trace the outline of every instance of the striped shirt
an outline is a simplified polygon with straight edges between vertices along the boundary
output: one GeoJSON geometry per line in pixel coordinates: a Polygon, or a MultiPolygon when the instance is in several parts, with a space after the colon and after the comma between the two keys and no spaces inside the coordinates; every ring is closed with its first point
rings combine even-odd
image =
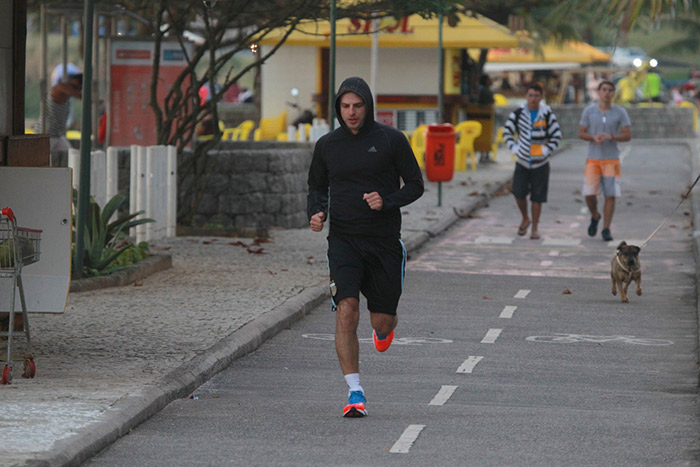
{"type": "Polygon", "coordinates": [[[47,134],[51,137],[63,137],[66,133],[66,125],[69,113],[70,112],[71,100],[67,99],[65,103],[57,103],[49,95],[46,107],[47,115],[46,119],[47,127],[47,131],[43,131],[42,124],[42,114],[34,127],[35,133],[43,134],[47,134]]]}
{"type": "Polygon", "coordinates": [[[562,133],[555,115],[549,106],[541,102],[533,123],[528,109],[525,104],[510,114],[504,126],[503,137],[507,147],[516,154],[516,162],[526,168],[538,168],[548,163],[550,154],[558,147],[562,139],[562,133]]]}

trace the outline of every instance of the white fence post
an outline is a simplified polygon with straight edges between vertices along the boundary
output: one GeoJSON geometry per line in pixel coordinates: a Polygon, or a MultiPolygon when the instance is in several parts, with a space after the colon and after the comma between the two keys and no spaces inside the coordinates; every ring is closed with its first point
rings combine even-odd
{"type": "Polygon", "coordinates": [[[106,195],[109,202],[118,192],[118,150],[114,147],[108,147],[106,155],[106,195]]]}
{"type": "Polygon", "coordinates": [[[77,190],[79,185],[80,173],[80,150],[71,147],[68,151],[68,167],[72,168],[72,182],[73,188],[77,190]]]}
{"type": "Polygon", "coordinates": [[[90,156],[91,163],[90,172],[90,191],[98,206],[102,209],[105,207],[107,201],[106,184],[106,157],[104,152],[98,150],[96,151],[91,151],[90,156]]]}
{"type": "MultiPolygon", "coordinates": [[[[137,211],[137,197],[136,192],[137,188],[138,166],[137,161],[138,149],[138,145],[130,145],[130,174],[129,205],[129,214],[133,213],[137,211]]],[[[136,228],[131,228],[129,234],[130,237],[136,237],[136,228]]]]}
{"type": "MultiPolygon", "coordinates": [[[[146,148],[142,146],[137,146],[136,157],[136,177],[135,181],[136,189],[136,203],[135,210],[132,212],[146,211],[146,206],[147,198],[146,189],[147,163],[146,148]]],[[[136,244],[146,240],[146,224],[142,224],[136,227],[136,244]]],[[[136,219],[145,217],[143,214],[136,217],[136,219]]]]}
{"type": "Polygon", "coordinates": [[[152,218],[155,222],[137,226],[132,233],[138,243],[142,241],[151,241],[176,235],[177,196],[177,149],[173,146],[152,146],[148,147],[132,146],[131,154],[132,168],[130,212],[144,211],[143,215],[136,218],[152,218]]]}
{"type": "Polygon", "coordinates": [[[175,146],[167,146],[167,180],[166,184],[167,198],[167,216],[166,237],[176,237],[177,205],[177,150],[175,146]]]}

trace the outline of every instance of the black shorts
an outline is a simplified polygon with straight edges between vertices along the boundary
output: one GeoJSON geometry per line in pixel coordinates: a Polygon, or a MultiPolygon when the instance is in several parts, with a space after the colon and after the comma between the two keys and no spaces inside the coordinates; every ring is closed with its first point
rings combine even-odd
{"type": "Polygon", "coordinates": [[[544,204],[547,200],[550,169],[549,162],[543,166],[533,169],[528,169],[517,163],[516,162],[513,178],[513,182],[512,191],[515,198],[521,200],[526,198],[529,192],[531,201],[544,204]]]}
{"type": "Polygon", "coordinates": [[[333,309],[337,310],[337,303],[346,298],[359,298],[360,292],[364,295],[370,312],[391,315],[396,315],[399,299],[402,291],[405,272],[406,252],[403,242],[398,238],[383,238],[349,237],[332,234],[328,236],[328,258],[333,309]]]}

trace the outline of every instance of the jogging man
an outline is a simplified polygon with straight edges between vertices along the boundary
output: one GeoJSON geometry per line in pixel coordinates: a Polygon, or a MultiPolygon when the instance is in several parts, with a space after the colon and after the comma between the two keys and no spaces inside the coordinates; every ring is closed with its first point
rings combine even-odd
{"type": "Polygon", "coordinates": [[[349,400],[343,411],[344,417],[362,417],[366,415],[366,399],[359,379],[359,344],[357,333],[359,318],[359,296],[361,291],[367,300],[375,347],[380,352],[386,351],[392,342],[397,321],[397,307],[402,290],[406,256],[404,245],[400,238],[401,220],[400,208],[418,199],[423,193],[424,188],[422,175],[407,138],[398,129],[375,122],[372,95],[366,81],[353,76],[341,84],[335,102],[336,113],[339,117],[340,127],[317,140],[309,172],[308,214],[312,231],[321,232],[326,219],[330,218],[328,245],[331,299],[336,315],[335,345],[339,363],[349,389],[349,400]]]}
{"type": "Polygon", "coordinates": [[[549,175],[549,155],[560,145],[562,134],[557,119],[551,108],[542,102],[543,88],[538,84],[530,84],[526,93],[526,103],[510,114],[504,126],[503,137],[505,143],[516,158],[512,191],[522,217],[517,233],[521,236],[526,235],[528,227],[532,224],[531,239],[540,239],[538,227],[542,206],[547,200],[549,175]],[[530,194],[532,218],[528,214],[527,193],[530,194]]]}
{"type": "Polygon", "coordinates": [[[597,203],[597,197],[602,187],[604,199],[603,218],[604,222],[601,234],[604,241],[613,241],[610,229],[615,207],[616,197],[620,197],[620,178],[621,170],[620,166],[618,142],[626,142],[631,140],[631,122],[625,109],[612,103],[615,93],[615,85],[609,81],[602,81],[598,88],[599,98],[598,102],[587,107],[583,112],[580,120],[579,137],[583,140],[589,142],[583,191],[587,205],[591,214],[591,219],[588,229],[588,235],[593,238],[596,234],[601,215],[598,210],[597,203]]]}

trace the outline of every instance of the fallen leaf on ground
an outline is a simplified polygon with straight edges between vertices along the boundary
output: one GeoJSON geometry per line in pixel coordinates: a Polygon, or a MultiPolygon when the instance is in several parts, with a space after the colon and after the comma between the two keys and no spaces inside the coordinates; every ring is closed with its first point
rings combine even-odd
{"type": "Polygon", "coordinates": [[[563,293],[564,294],[572,294],[572,293],[568,288],[564,290],[563,293]]]}

